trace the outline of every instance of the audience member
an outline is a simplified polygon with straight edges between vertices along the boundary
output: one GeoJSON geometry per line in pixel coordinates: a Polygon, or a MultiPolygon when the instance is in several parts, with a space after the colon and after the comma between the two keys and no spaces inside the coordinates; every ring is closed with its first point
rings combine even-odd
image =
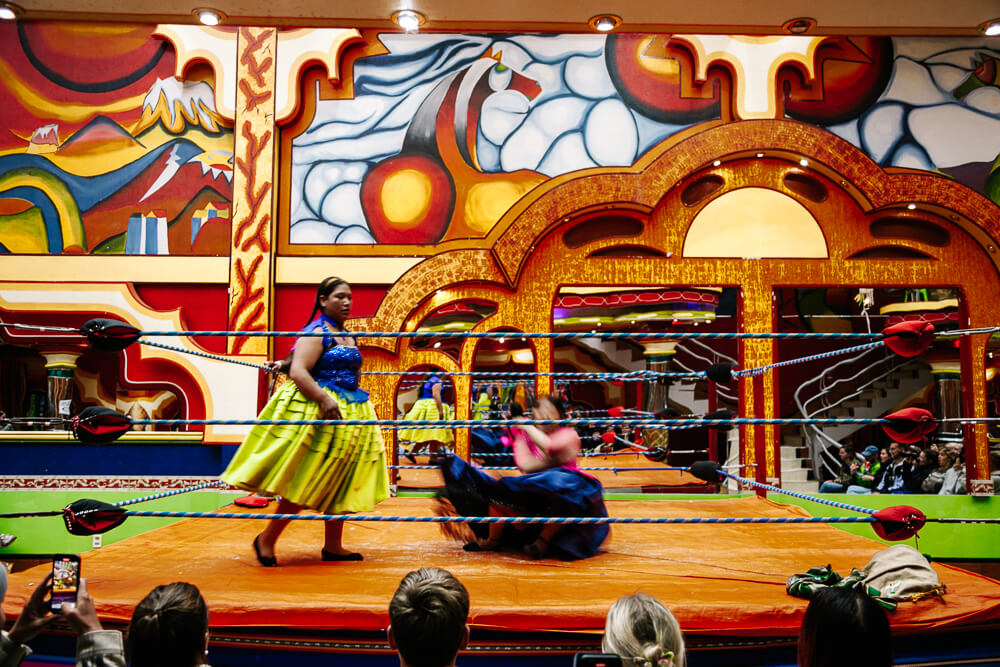
{"type": "Polygon", "coordinates": [[[659,601],[645,594],[637,593],[620,599],[612,605],[607,615],[602,647],[603,652],[617,654],[628,667],[682,667],[686,664],[685,647],[681,629],[673,614],[659,601]]]}
{"type": "Polygon", "coordinates": [[[916,463],[909,481],[907,485],[907,490],[911,493],[923,493],[923,485],[926,480],[934,471],[937,467],[937,456],[929,449],[922,449],[917,456],[916,463]]]}
{"type": "MultiPolygon", "coordinates": [[[[66,603],[60,613],[78,636],[76,652],[76,667],[125,667],[126,663],[120,632],[104,630],[100,625],[92,599],[87,592],[86,579],[81,579],[76,604],[66,603]]],[[[16,667],[32,652],[26,645],[55,617],[50,611],[51,573],[36,587],[9,633],[4,632],[0,642],[0,667],[16,667]]],[[[0,603],[5,595],[7,582],[5,568],[0,566],[0,603]]],[[[6,619],[0,610],[0,627],[6,619]]]]}
{"type": "Polygon", "coordinates": [[[841,667],[845,662],[845,651],[850,653],[849,663],[854,667],[890,667],[893,663],[893,658],[890,625],[886,614],[879,605],[859,587],[826,587],[814,591],[804,615],[798,641],[798,667],[841,667]]]}
{"type": "MultiPolygon", "coordinates": [[[[946,448],[940,456],[945,456],[945,451],[951,460],[951,464],[944,472],[941,487],[937,495],[964,495],[966,492],[966,473],[964,461],[964,452],[960,449],[946,448]]],[[[942,468],[945,462],[941,462],[942,468]]]]}
{"type": "Polygon", "coordinates": [[[1000,495],[1000,450],[995,449],[991,449],[989,457],[990,459],[991,470],[990,474],[993,485],[994,495],[1000,495]]]}
{"type": "Polygon", "coordinates": [[[820,493],[843,493],[852,482],[854,477],[852,470],[852,465],[857,461],[852,446],[840,446],[838,453],[840,464],[840,468],[838,473],[834,480],[823,482],[819,490],[820,493]]]}
{"type": "Polygon", "coordinates": [[[873,445],[869,445],[862,452],[864,462],[854,462],[851,466],[854,476],[853,483],[847,487],[847,493],[852,494],[870,494],[877,475],[882,466],[879,460],[879,449],[873,445]]]}
{"type": "MultiPolygon", "coordinates": [[[[102,629],[93,600],[87,591],[86,580],[81,579],[76,603],[65,603],[59,613],[78,636],[76,654],[76,667],[125,667],[128,654],[130,667],[192,667],[206,664],[208,633],[208,609],[198,589],[189,583],[175,583],[157,587],[142,600],[134,611],[124,644],[121,631],[102,629]]],[[[0,641],[0,667],[16,667],[32,651],[24,644],[32,639],[55,617],[50,610],[51,575],[47,575],[34,591],[11,630],[0,641]]],[[[0,600],[6,587],[5,570],[0,593],[0,600]]],[[[0,611],[0,626],[4,619],[0,611]]]]}
{"type": "Polygon", "coordinates": [[[931,470],[921,485],[922,493],[938,494],[941,489],[943,483],[944,475],[952,466],[954,462],[954,457],[950,450],[943,448],[939,448],[936,454],[933,455],[937,463],[937,467],[931,470]]]}
{"type": "Polygon", "coordinates": [[[873,493],[880,494],[907,494],[906,484],[912,474],[912,467],[906,459],[903,445],[897,442],[892,442],[889,448],[889,454],[891,458],[884,473],[879,481],[873,488],[873,493]]]}
{"type": "Polygon", "coordinates": [[[468,619],[469,609],[469,596],[465,587],[448,571],[437,568],[423,568],[407,574],[400,583],[389,605],[390,626],[387,631],[390,647],[398,653],[401,667],[454,667],[458,652],[467,645],[469,637],[468,619]]]}

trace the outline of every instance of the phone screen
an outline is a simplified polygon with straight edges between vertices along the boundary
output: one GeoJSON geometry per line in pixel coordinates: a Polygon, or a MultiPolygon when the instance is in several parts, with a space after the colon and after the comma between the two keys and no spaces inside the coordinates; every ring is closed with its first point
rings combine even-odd
{"type": "Polygon", "coordinates": [[[69,554],[65,555],[58,555],[53,558],[52,573],[52,584],[51,607],[52,611],[59,611],[65,602],[75,603],[79,586],[80,574],[80,558],[76,555],[69,554]]]}
{"type": "Polygon", "coordinates": [[[599,654],[587,653],[577,653],[574,658],[574,667],[622,667],[623,663],[620,657],[616,654],[611,654],[603,653],[599,654]]]}

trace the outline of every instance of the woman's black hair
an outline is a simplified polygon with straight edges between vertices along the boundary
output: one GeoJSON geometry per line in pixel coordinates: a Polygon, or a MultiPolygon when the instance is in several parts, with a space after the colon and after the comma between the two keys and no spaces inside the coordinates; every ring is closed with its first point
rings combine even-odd
{"type": "Polygon", "coordinates": [[[204,655],[209,618],[207,606],[197,587],[189,583],[178,582],[156,587],[137,605],[132,616],[125,642],[126,653],[132,667],[187,667],[200,664],[204,655]]]}
{"type": "Polygon", "coordinates": [[[885,611],[859,587],[825,587],[814,592],[803,618],[798,641],[798,667],[840,667],[845,664],[850,664],[854,667],[891,667],[893,660],[890,625],[885,611]]]}
{"type": "Polygon", "coordinates": [[[564,400],[559,395],[553,394],[542,396],[540,400],[544,400],[550,403],[557,411],[561,419],[565,419],[568,412],[567,406],[564,400]]]}
{"type": "Polygon", "coordinates": [[[340,285],[347,284],[347,281],[338,277],[331,276],[326,278],[320,283],[318,287],[313,309],[306,323],[312,322],[315,317],[321,310],[321,306],[320,302],[322,298],[327,297],[340,285]]]}

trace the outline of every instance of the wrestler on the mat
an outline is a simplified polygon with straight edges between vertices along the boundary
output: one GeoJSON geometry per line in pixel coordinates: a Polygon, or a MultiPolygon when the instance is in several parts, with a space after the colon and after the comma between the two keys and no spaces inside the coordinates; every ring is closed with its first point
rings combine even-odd
{"type": "MultiPolygon", "coordinates": [[[[441,464],[445,487],[438,492],[438,508],[441,513],[463,516],[514,516],[607,517],[601,484],[597,479],[578,470],[576,461],[581,442],[575,430],[567,426],[551,425],[533,426],[515,421],[512,427],[515,464],[524,474],[495,479],[456,456],[446,457],[441,464]]],[[[468,540],[464,548],[469,551],[496,550],[507,548],[519,549],[532,558],[549,557],[567,559],[579,559],[594,555],[608,535],[608,525],[580,525],[558,524],[537,525],[499,524],[469,524],[470,531],[461,529],[462,524],[441,524],[443,531],[454,537],[468,540]]],[[[565,419],[566,411],[562,399],[554,396],[542,397],[532,411],[533,418],[543,420],[565,419]]]]}
{"type": "MultiPolygon", "coordinates": [[[[254,425],[222,476],[225,481],[243,489],[277,495],[283,498],[276,509],[277,514],[297,513],[304,506],[328,515],[368,511],[390,495],[383,440],[378,426],[320,425],[254,425]]],[[[351,310],[352,294],[349,284],[338,278],[326,278],[319,286],[311,318],[319,314],[302,332],[324,331],[323,337],[300,337],[294,346],[289,374],[291,382],[285,382],[260,413],[259,420],[377,420],[367,392],[357,387],[362,356],[343,325],[351,310]]],[[[326,521],[322,560],[362,560],[361,554],[348,551],[342,545],[343,521],[326,521]]],[[[272,520],[252,544],[259,562],[265,566],[275,566],[274,546],[289,520],[272,520]]]]}
{"type": "MultiPolygon", "coordinates": [[[[451,420],[454,413],[452,407],[442,401],[443,380],[439,375],[433,375],[423,383],[418,399],[402,419],[409,421],[424,421],[451,420]]],[[[455,441],[452,430],[447,428],[414,428],[412,429],[401,429],[398,435],[399,441],[409,441],[411,445],[406,455],[412,463],[417,463],[413,455],[426,448],[431,455],[436,454],[455,441]]]]}

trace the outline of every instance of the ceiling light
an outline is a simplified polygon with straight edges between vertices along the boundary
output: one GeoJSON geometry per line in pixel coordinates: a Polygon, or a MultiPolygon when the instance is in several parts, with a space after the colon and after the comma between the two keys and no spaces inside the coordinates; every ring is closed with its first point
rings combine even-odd
{"type": "Polygon", "coordinates": [[[756,156],[758,158],[762,158],[764,157],[764,153],[757,153],[756,156]]]}
{"type": "Polygon", "coordinates": [[[437,342],[435,342],[433,346],[434,349],[439,349],[441,346],[441,342],[439,341],[437,342]]]}
{"type": "Polygon", "coordinates": [[[795,18],[785,22],[781,27],[782,31],[788,34],[799,35],[806,34],[816,27],[816,20],[811,18],[802,17],[795,18]]]}
{"type": "Polygon", "coordinates": [[[914,210],[918,207],[914,204],[912,203],[907,205],[907,209],[910,210],[914,210]]]}
{"type": "Polygon", "coordinates": [[[808,159],[804,158],[800,159],[799,164],[804,167],[808,167],[809,163],[808,159]]]}
{"type": "Polygon", "coordinates": [[[224,13],[218,10],[210,8],[197,8],[192,11],[192,13],[201,24],[208,26],[215,26],[221,24],[224,20],[226,18],[224,13]]]}
{"type": "Polygon", "coordinates": [[[425,17],[418,12],[408,9],[404,9],[396,12],[392,15],[392,19],[399,27],[408,32],[418,30],[421,25],[425,22],[425,17]]]}
{"type": "Polygon", "coordinates": [[[21,16],[23,16],[24,12],[23,8],[12,3],[0,1],[0,20],[13,20],[21,16]]]}
{"type": "Polygon", "coordinates": [[[980,26],[980,30],[987,36],[995,36],[1000,35],[1000,17],[986,22],[980,26]]]}
{"type": "Polygon", "coordinates": [[[721,160],[716,160],[712,163],[714,167],[718,167],[722,164],[721,160]]]}
{"type": "Polygon", "coordinates": [[[622,19],[615,15],[606,14],[592,17],[587,23],[594,29],[600,32],[609,32],[619,27],[622,23],[622,19]]]}

